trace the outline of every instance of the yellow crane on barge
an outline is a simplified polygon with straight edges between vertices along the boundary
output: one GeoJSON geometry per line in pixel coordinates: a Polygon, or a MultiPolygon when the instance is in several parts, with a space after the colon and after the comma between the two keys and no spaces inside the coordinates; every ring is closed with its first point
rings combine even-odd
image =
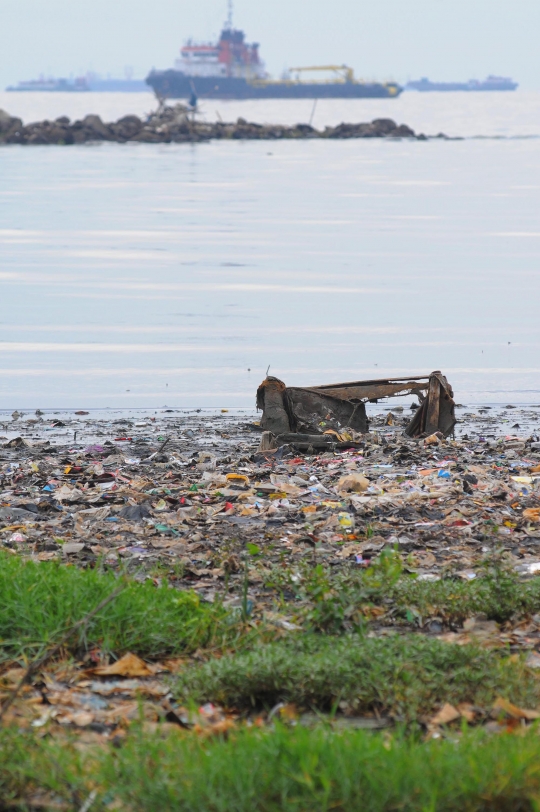
{"type": "Polygon", "coordinates": [[[322,66],[295,67],[289,68],[289,72],[298,74],[298,82],[299,80],[299,75],[301,72],[330,71],[338,75],[338,81],[353,83],[359,83],[359,81],[355,79],[354,70],[350,67],[346,65],[326,65],[322,66]]]}

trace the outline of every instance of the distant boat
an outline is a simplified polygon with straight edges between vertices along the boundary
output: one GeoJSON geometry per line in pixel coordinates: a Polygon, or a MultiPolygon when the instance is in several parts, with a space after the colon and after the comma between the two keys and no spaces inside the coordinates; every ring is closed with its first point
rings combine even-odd
{"type": "Polygon", "coordinates": [[[483,81],[474,80],[472,79],[465,83],[451,82],[431,82],[428,78],[424,77],[420,80],[408,82],[405,86],[405,90],[415,90],[423,92],[438,91],[507,91],[514,90],[518,87],[518,83],[514,82],[511,78],[490,75],[483,81]]]}
{"type": "Polygon", "coordinates": [[[46,79],[42,77],[36,80],[23,81],[14,86],[9,86],[6,90],[12,92],[149,92],[149,88],[145,81],[128,78],[104,78],[97,74],[89,73],[87,75],[73,79],[58,79],[52,78],[46,79]]]}
{"type": "Polygon", "coordinates": [[[57,79],[50,78],[46,79],[42,77],[36,80],[22,81],[16,85],[7,87],[6,90],[10,92],[87,92],[89,88],[85,78],[81,77],[74,80],[61,78],[57,79]]]}

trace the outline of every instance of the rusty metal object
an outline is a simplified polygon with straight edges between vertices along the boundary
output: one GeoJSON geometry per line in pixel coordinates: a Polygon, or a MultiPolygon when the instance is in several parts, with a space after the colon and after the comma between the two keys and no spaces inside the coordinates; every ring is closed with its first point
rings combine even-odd
{"type": "Polygon", "coordinates": [[[411,437],[421,437],[438,431],[448,437],[455,424],[453,391],[444,375],[438,370],[427,375],[332,384],[312,387],[288,387],[276,377],[268,376],[257,389],[257,408],[262,410],[261,428],[281,438],[286,435],[290,443],[292,435],[321,435],[330,429],[339,431],[345,427],[360,433],[366,433],[370,430],[365,408],[365,402],[375,402],[383,398],[412,394],[418,397],[421,404],[404,432],[411,437]]]}
{"type": "Polygon", "coordinates": [[[439,370],[430,374],[427,396],[411,420],[405,432],[409,437],[419,437],[429,435],[439,431],[446,437],[452,432],[456,423],[455,414],[455,403],[453,399],[453,391],[445,376],[439,370]]]}

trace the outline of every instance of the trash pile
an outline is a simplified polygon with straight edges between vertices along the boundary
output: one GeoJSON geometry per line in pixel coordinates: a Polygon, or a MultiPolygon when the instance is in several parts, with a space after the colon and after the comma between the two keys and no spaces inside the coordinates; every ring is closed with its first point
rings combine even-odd
{"type": "Polygon", "coordinates": [[[259,124],[240,118],[235,122],[205,122],[196,119],[194,112],[181,103],[171,106],[162,106],[144,120],[135,115],[125,116],[116,122],[105,123],[98,115],[88,115],[83,119],[72,122],[65,115],[53,121],[46,120],[25,125],[20,118],[10,116],[7,112],[0,110],[0,144],[43,145],[69,145],[97,141],[163,143],[199,142],[220,139],[262,140],[323,138],[336,139],[365,138],[411,138],[426,141],[426,135],[417,135],[409,126],[396,124],[392,119],[376,119],[368,123],[345,123],[319,131],[307,124],[299,124],[294,126],[259,124]]]}
{"type": "Polygon", "coordinates": [[[250,597],[271,604],[273,591],[265,588],[265,576],[274,565],[293,567],[303,560],[339,567],[361,566],[388,547],[413,554],[419,577],[435,579],[449,566],[471,578],[478,561],[496,546],[506,549],[523,573],[540,571],[540,463],[539,408],[458,408],[454,439],[440,432],[414,439],[404,433],[411,424],[401,404],[388,409],[369,404],[370,433],[355,432],[354,440],[327,435],[333,442],[317,449],[306,443],[301,451],[291,441],[268,449],[261,421],[237,414],[171,410],[117,418],[78,413],[19,415],[0,423],[0,545],[16,554],[42,561],[57,559],[87,567],[102,559],[109,568],[123,567],[143,579],[160,566],[178,588],[193,588],[208,601],[223,592],[225,582],[233,598],[242,578],[246,545],[257,545],[261,552],[250,572],[250,597]]]}
{"type": "MultiPolygon", "coordinates": [[[[319,434],[333,439],[320,449],[302,442],[302,434],[289,431],[288,441],[263,442],[269,431],[255,414],[165,409],[155,412],[92,414],[85,411],[0,415],[0,548],[34,562],[56,560],[82,568],[97,566],[177,588],[194,590],[205,603],[218,601],[255,625],[262,620],[281,634],[299,632],[296,594],[275,584],[278,570],[294,583],[306,569],[320,566],[337,574],[371,566],[385,550],[403,552],[408,571],[424,582],[449,577],[472,581],[486,556],[501,549],[523,579],[540,574],[540,407],[454,407],[458,419],[451,438],[439,431],[416,438],[408,436],[423,406],[366,404],[351,441],[343,436],[348,430],[328,411],[332,434],[319,434]]],[[[111,664],[101,651],[89,652],[82,664],[71,661],[50,662],[35,686],[27,685],[4,719],[21,726],[79,729],[87,743],[111,735],[120,740],[142,711],[147,724],[168,723],[193,730],[201,736],[225,733],[238,723],[238,714],[209,703],[192,712],[175,703],[170,680],[187,666],[184,659],[147,663],[131,652],[111,664]]],[[[449,643],[512,647],[511,651],[528,651],[539,643],[540,615],[508,629],[479,616],[469,618],[460,631],[443,632],[440,622],[421,629],[449,643]]],[[[306,400],[268,378],[263,390],[265,419],[285,400],[288,408],[306,400]]],[[[1,696],[12,698],[26,670],[15,662],[0,675],[1,696]]],[[[370,637],[395,633],[392,612],[375,618],[370,637]]],[[[427,376],[418,396],[438,380],[441,397],[451,396],[439,377],[427,376]]],[[[529,651],[527,665],[540,667],[539,654],[529,651]]],[[[303,391],[319,398],[323,386],[303,391]]],[[[448,723],[435,716],[430,727],[448,723]]],[[[358,723],[373,726],[374,719],[365,717],[358,723]]]]}

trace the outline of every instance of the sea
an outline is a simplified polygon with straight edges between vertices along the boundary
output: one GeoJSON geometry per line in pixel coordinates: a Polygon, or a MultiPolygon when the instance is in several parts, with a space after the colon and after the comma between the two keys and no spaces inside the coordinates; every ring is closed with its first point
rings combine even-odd
{"type": "MultiPolygon", "coordinates": [[[[394,100],[290,100],[201,103],[201,118],[292,124],[311,122],[317,127],[389,117],[427,135],[447,134],[452,139],[252,141],[167,145],[105,143],[76,146],[0,146],[0,410],[69,409],[253,408],[257,386],[269,371],[289,385],[311,385],[422,374],[441,369],[453,386],[457,402],[464,404],[540,404],[540,92],[520,91],[482,93],[406,93],[394,100]]],[[[145,115],[157,106],[151,94],[1,93],[0,107],[28,122],[66,115],[75,120],[93,112],[110,121],[130,113],[145,115]]]]}

